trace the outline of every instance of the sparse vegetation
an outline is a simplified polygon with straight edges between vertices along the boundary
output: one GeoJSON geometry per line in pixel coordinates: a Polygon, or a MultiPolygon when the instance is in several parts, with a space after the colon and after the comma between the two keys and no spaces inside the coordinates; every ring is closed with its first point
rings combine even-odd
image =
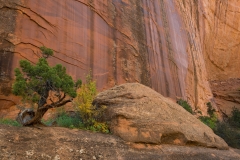
{"type": "Polygon", "coordinates": [[[80,117],[76,116],[71,116],[65,112],[61,112],[63,113],[60,113],[57,117],[55,121],[56,121],[57,126],[69,128],[82,128],[82,123],[80,117]]]}
{"type": "Polygon", "coordinates": [[[240,149],[240,110],[234,107],[231,113],[231,115],[227,120],[222,122],[218,122],[217,125],[216,129],[214,129],[214,132],[221,137],[227,142],[229,146],[240,149]]]}
{"type": "Polygon", "coordinates": [[[208,109],[208,113],[210,117],[204,116],[199,117],[201,121],[210,127],[214,132],[216,134],[222,138],[227,142],[229,146],[236,148],[240,148],[240,111],[236,108],[235,107],[233,108],[231,116],[225,121],[222,122],[218,121],[215,111],[212,106],[211,103],[207,103],[208,109]]]}
{"type": "Polygon", "coordinates": [[[193,114],[192,108],[191,107],[188,103],[187,101],[180,99],[176,102],[181,106],[187,111],[192,114],[193,114]]]}
{"type": "Polygon", "coordinates": [[[240,128],[240,110],[235,107],[234,107],[231,113],[231,117],[228,119],[228,123],[232,126],[236,128],[240,128]]]}
{"type": "Polygon", "coordinates": [[[0,119],[0,124],[8,125],[13,126],[20,126],[22,125],[15,120],[9,119],[0,119]]]}
{"type": "Polygon", "coordinates": [[[214,108],[212,106],[210,102],[208,102],[207,105],[208,109],[207,111],[209,115],[210,116],[200,116],[199,118],[201,121],[212,129],[215,129],[217,125],[218,119],[217,120],[217,115],[214,113],[216,112],[214,108]]]}
{"type": "Polygon", "coordinates": [[[199,118],[201,121],[212,129],[215,129],[217,124],[217,120],[218,121],[216,116],[214,113],[214,115],[209,117],[207,116],[200,116],[199,118]]]}
{"type": "MultiPolygon", "coordinates": [[[[218,121],[216,113],[216,111],[212,106],[210,102],[208,102],[207,105],[208,109],[207,111],[209,116],[200,116],[199,119],[205,124],[211,128],[214,132],[216,134],[225,140],[228,145],[232,147],[240,149],[240,110],[234,107],[232,111],[231,115],[228,119],[228,120],[222,122],[218,121]]],[[[193,114],[191,107],[187,102],[183,100],[180,100],[176,102],[189,112],[193,114]]]]}
{"type": "Polygon", "coordinates": [[[235,128],[231,126],[228,122],[217,122],[216,128],[214,129],[214,133],[216,134],[225,140],[228,145],[232,147],[240,149],[240,128],[235,128]]]}

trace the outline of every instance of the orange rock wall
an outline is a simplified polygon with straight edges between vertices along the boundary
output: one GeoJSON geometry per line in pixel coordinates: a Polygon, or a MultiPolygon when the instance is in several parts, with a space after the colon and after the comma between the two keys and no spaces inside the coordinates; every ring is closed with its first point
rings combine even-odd
{"type": "Polygon", "coordinates": [[[225,80],[231,78],[240,78],[240,72],[239,68],[240,64],[240,8],[240,1],[236,0],[204,0],[203,7],[203,11],[205,27],[205,34],[203,46],[207,69],[210,80],[225,80]]]}
{"type": "MultiPolygon", "coordinates": [[[[205,32],[205,12],[203,9],[206,4],[196,0],[161,0],[157,1],[139,0],[104,0],[100,1],[96,0],[53,0],[49,1],[31,0],[14,0],[10,2],[1,0],[0,3],[1,12],[5,14],[9,12],[11,19],[5,19],[9,25],[14,24],[9,30],[4,28],[8,28],[1,23],[0,28],[5,36],[1,36],[1,40],[9,46],[0,44],[1,64],[1,87],[6,86],[11,87],[11,82],[14,76],[13,69],[17,67],[20,59],[27,59],[35,64],[40,54],[38,47],[44,45],[54,50],[54,57],[49,59],[51,64],[61,63],[67,67],[67,72],[75,79],[79,78],[84,79],[85,75],[91,70],[94,77],[97,81],[97,85],[100,91],[118,84],[129,82],[138,82],[151,87],[165,96],[173,98],[180,97],[188,100],[194,107],[198,108],[205,109],[205,103],[211,99],[212,94],[208,84],[203,52],[206,37],[205,32]],[[10,53],[7,58],[2,58],[6,51],[10,53]],[[2,83],[5,78],[9,78],[6,82],[2,83]]],[[[5,94],[4,90],[1,90],[0,100],[9,101],[17,103],[14,97],[5,94]]]]}

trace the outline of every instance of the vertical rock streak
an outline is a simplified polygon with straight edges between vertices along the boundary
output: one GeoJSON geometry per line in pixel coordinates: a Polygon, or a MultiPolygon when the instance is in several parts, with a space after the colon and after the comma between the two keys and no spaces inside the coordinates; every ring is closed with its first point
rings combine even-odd
{"type": "Polygon", "coordinates": [[[186,33],[181,29],[185,27],[181,24],[181,19],[177,9],[173,1],[157,0],[159,1],[144,1],[145,9],[145,17],[146,21],[145,23],[147,31],[147,37],[148,50],[150,67],[152,86],[154,89],[166,96],[174,98],[179,97],[185,98],[185,81],[187,70],[188,61],[187,57],[186,46],[186,42],[184,38],[186,33]]]}
{"type": "Polygon", "coordinates": [[[206,107],[204,103],[208,100],[208,101],[212,101],[212,94],[209,85],[207,77],[208,77],[205,64],[204,57],[203,52],[204,54],[204,39],[206,35],[205,30],[208,25],[204,23],[205,14],[204,7],[204,3],[207,1],[199,1],[197,0],[193,1],[187,0],[184,5],[181,0],[177,0],[177,5],[181,12],[181,16],[183,19],[185,25],[185,29],[188,34],[187,38],[188,42],[188,50],[187,48],[189,58],[188,59],[189,63],[188,67],[187,80],[186,84],[188,85],[186,93],[188,93],[187,98],[196,109],[199,108],[206,113],[206,107]]]}

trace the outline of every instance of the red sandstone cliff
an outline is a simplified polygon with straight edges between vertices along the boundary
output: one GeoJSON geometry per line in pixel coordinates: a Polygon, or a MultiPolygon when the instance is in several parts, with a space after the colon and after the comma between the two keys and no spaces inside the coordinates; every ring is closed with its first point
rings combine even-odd
{"type": "Polygon", "coordinates": [[[54,50],[55,54],[50,60],[51,64],[61,63],[67,67],[67,71],[74,78],[83,78],[91,69],[94,77],[97,81],[97,87],[101,90],[126,82],[138,82],[151,87],[165,96],[173,98],[180,97],[186,99],[196,108],[206,111],[205,102],[211,101],[212,94],[208,81],[227,77],[225,76],[237,77],[238,57],[237,52],[238,46],[238,14],[237,1],[231,0],[227,3],[220,0],[205,0],[201,1],[183,0],[161,0],[157,1],[141,0],[106,0],[102,1],[92,0],[53,0],[49,1],[31,0],[0,0],[0,99],[1,103],[0,112],[5,113],[9,107],[18,103],[18,99],[10,95],[11,83],[13,79],[13,69],[17,67],[19,59],[27,59],[34,63],[38,58],[39,51],[38,47],[44,45],[54,50]]]}

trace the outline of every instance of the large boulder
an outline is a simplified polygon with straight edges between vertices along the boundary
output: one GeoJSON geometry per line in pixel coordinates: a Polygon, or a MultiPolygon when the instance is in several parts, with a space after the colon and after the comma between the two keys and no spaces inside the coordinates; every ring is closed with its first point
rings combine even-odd
{"type": "Polygon", "coordinates": [[[126,141],[138,143],[159,144],[193,145],[200,146],[223,149],[228,149],[228,146],[225,141],[213,133],[211,129],[170,99],[164,97],[153,90],[143,85],[136,83],[128,83],[126,84],[120,85],[105,91],[98,94],[93,103],[97,106],[105,105],[107,106],[106,115],[104,116],[105,120],[110,122],[110,129],[112,133],[120,137],[126,141]]]}

